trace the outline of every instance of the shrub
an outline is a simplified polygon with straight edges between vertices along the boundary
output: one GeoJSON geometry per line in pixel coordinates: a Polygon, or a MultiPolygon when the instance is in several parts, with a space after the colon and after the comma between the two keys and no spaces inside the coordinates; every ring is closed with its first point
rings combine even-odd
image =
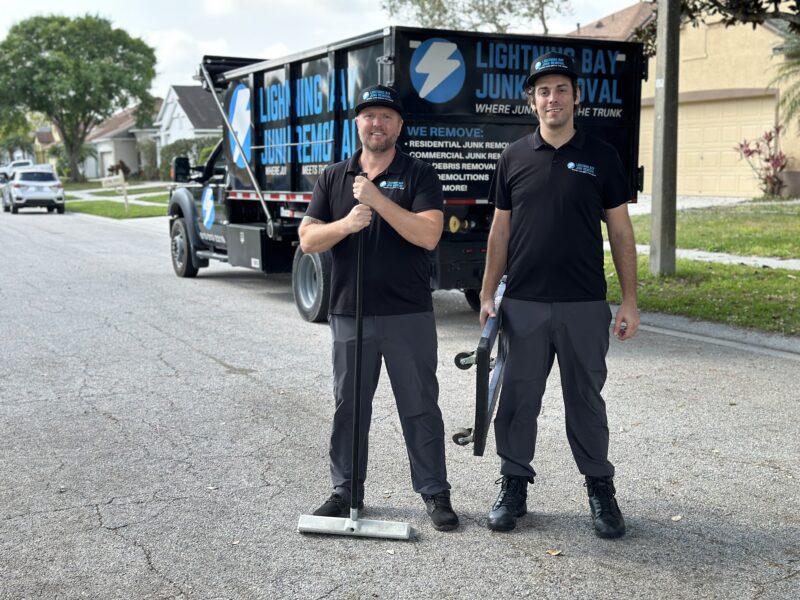
{"type": "Polygon", "coordinates": [[[201,149],[198,155],[197,164],[200,165],[204,165],[208,160],[216,145],[212,145],[210,146],[206,146],[201,149]]]}
{"type": "Polygon", "coordinates": [[[108,171],[110,175],[122,174],[124,180],[127,181],[130,173],[130,169],[121,158],[117,163],[108,167],[108,171]]]}
{"type": "Polygon", "coordinates": [[[170,169],[173,158],[177,156],[188,156],[193,163],[198,164],[200,153],[204,147],[216,145],[218,138],[214,137],[202,137],[204,138],[186,139],[178,140],[161,148],[159,171],[162,180],[170,180],[170,169]]]}
{"type": "Polygon", "coordinates": [[[786,155],[777,148],[778,139],[783,127],[779,125],[767,131],[759,138],[753,141],[743,140],[734,148],[748,163],[759,181],[759,187],[766,197],[778,197],[785,185],[779,174],[786,168],[788,160],[786,155]]]}
{"type": "MultiPolygon", "coordinates": [[[[56,159],[56,169],[59,174],[66,178],[71,178],[72,175],[66,150],[62,142],[50,147],[47,152],[48,156],[56,159]]],[[[97,160],[97,153],[94,147],[85,143],[81,148],[79,154],[79,167],[82,169],[87,158],[91,157],[97,160]]],[[[83,178],[83,173],[79,173],[79,177],[83,178]]]]}
{"type": "Polygon", "coordinates": [[[159,180],[159,172],[157,164],[157,148],[154,140],[144,140],[137,143],[137,147],[141,160],[140,170],[142,178],[148,180],[159,180]]]}

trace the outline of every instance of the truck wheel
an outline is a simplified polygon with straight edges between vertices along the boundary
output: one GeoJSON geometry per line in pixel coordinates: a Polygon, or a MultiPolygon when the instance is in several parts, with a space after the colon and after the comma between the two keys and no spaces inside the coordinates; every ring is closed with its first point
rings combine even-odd
{"type": "Polygon", "coordinates": [[[292,288],[294,300],[298,310],[303,318],[310,322],[320,322],[326,320],[329,305],[332,259],[330,251],[319,253],[305,254],[298,246],[293,260],[292,273],[292,288]]]}
{"type": "Polygon", "coordinates": [[[65,210],[65,206],[57,206],[56,209],[57,213],[60,214],[64,214],[65,210]]]}
{"type": "Polygon", "coordinates": [[[176,218],[173,222],[171,229],[171,254],[173,267],[176,274],[180,277],[195,277],[198,272],[192,261],[192,254],[193,250],[188,236],[185,223],[183,218],[176,218]]]}
{"type": "Polygon", "coordinates": [[[19,207],[11,205],[11,213],[13,214],[17,214],[18,212],[18,208],[19,207]]]}
{"type": "Polygon", "coordinates": [[[3,211],[6,212],[10,212],[10,206],[3,204],[3,211]]]}
{"type": "Polygon", "coordinates": [[[464,295],[471,309],[476,312],[480,312],[480,304],[481,306],[479,291],[475,289],[464,289],[464,295]]]}

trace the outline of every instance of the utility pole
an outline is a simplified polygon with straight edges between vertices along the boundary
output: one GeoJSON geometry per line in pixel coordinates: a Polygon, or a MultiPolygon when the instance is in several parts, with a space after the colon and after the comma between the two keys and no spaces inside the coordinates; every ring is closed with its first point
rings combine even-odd
{"type": "Polygon", "coordinates": [[[679,63],[680,0],[658,0],[657,41],[655,94],[654,155],[651,226],[650,270],[653,275],[674,275],[676,268],[676,197],[679,63]]]}

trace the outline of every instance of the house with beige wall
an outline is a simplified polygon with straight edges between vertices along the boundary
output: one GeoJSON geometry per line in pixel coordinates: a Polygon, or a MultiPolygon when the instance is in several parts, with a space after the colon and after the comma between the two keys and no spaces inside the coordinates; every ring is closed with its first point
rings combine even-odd
{"type": "Polygon", "coordinates": [[[51,156],[49,152],[51,148],[61,143],[61,138],[57,129],[48,125],[43,125],[38,127],[32,135],[33,139],[34,162],[37,164],[49,164],[55,169],[57,166],[57,159],[51,156]]]}
{"type": "MultiPolygon", "coordinates": [[[[779,50],[785,39],[782,24],[769,22],[755,28],[746,24],[727,27],[711,18],[707,23],[696,27],[687,22],[681,25],[680,36],[677,192],[681,195],[716,196],[761,196],[757,179],[746,161],[740,158],[734,147],[743,140],[753,140],[780,123],[786,126],[779,141],[780,147],[789,157],[789,164],[783,176],[790,194],[800,196],[800,131],[796,123],[785,123],[778,106],[781,88],[770,83],[776,76],[778,67],[784,59],[779,50]]],[[[640,2],[628,8],[581,27],[570,36],[629,39],[636,27],[653,18],[653,4],[640,2]]],[[[649,61],[649,80],[643,81],[639,161],[645,168],[644,193],[650,193],[652,185],[655,73],[655,57],[649,61]]]]}

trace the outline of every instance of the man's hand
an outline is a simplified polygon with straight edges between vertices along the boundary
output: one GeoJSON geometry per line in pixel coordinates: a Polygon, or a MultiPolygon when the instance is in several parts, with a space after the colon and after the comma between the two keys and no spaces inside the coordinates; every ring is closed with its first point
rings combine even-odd
{"type": "Polygon", "coordinates": [[[491,317],[496,317],[496,309],[494,301],[495,300],[491,297],[481,300],[481,303],[479,316],[481,328],[485,327],[487,320],[491,317]]]}
{"type": "Polygon", "coordinates": [[[353,195],[360,203],[377,210],[379,202],[385,199],[376,186],[367,178],[360,175],[355,177],[353,188],[353,195]]]}
{"type": "Polygon", "coordinates": [[[356,204],[351,210],[345,219],[347,224],[348,231],[351,233],[355,233],[369,226],[372,218],[372,210],[367,206],[363,204],[356,204]]]}
{"type": "Polygon", "coordinates": [[[640,322],[639,313],[635,302],[623,302],[617,310],[613,333],[621,341],[625,341],[633,337],[637,332],[640,322]]]}

